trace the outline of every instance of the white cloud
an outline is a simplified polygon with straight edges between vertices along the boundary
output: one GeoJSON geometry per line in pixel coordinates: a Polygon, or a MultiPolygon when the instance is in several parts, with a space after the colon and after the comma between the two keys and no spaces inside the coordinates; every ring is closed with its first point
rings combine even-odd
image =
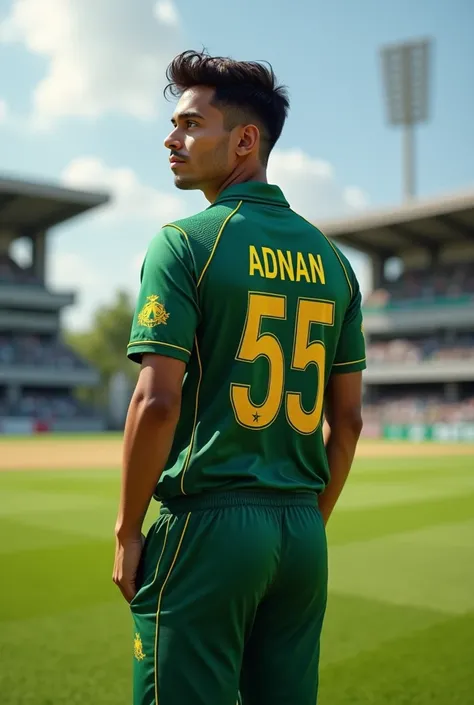
{"type": "Polygon", "coordinates": [[[74,290],[79,286],[87,290],[92,290],[102,286],[101,276],[97,268],[93,267],[93,258],[87,260],[77,253],[69,252],[57,252],[51,259],[48,273],[50,282],[53,288],[57,290],[67,291],[74,290]]]}
{"type": "Polygon", "coordinates": [[[165,24],[172,26],[177,26],[179,23],[179,16],[177,10],[175,6],[171,0],[164,0],[157,2],[154,8],[154,13],[158,20],[159,20],[165,24]]]}
{"type": "Polygon", "coordinates": [[[76,304],[65,311],[65,321],[68,327],[75,330],[87,328],[91,320],[91,316],[98,305],[104,302],[104,291],[108,291],[107,272],[100,270],[92,257],[86,257],[74,252],[67,252],[53,251],[50,256],[48,264],[48,280],[50,288],[55,291],[76,293],[76,304]]]}
{"type": "Polygon", "coordinates": [[[134,171],[127,167],[111,168],[97,157],[79,157],[72,161],[62,173],[62,180],[65,185],[77,188],[106,191],[111,194],[112,200],[111,204],[105,206],[95,217],[100,218],[105,222],[111,223],[138,222],[149,221],[154,228],[186,215],[186,202],[175,193],[161,192],[148,185],[142,183],[134,171]]]}
{"type": "Polygon", "coordinates": [[[340,185],[336,179],[333,166],[326,161],[310,157],[301,149],[296,148],[285,150],[275,150],[270,157],[268,173],[269,181],[278,184],[284,192],[293,209],[309,220],[315,223],[328,218],[341,216],[364,209],[368,204],[368,199],[362,190],[355,186],[344,187],[340,185]]]}
{"type": "Polygon", "coordinates": [[[357,210],[362,210],[368,207],[369,202],[367,196],[363,190],[358,187],[351,186],[345,188],[344,193],[345,200],[350,207],[357,210]]]}
{"type": "Polygon", "coordinates": [[[31,52],[49,59],[47,74],[37,85],[33,97],[35,116],[38,125],[45,126],[55,119],[73,115],[95,117],[108,113],[126,114],[145,120],[155,117],[166,65],[176,50],[179,37],[179,16],[172,0],[164,0],[156,5],[155,0],[99,0],[14,0],[10,14],[0,25],[0,41],[21,43],[31,52]]]}

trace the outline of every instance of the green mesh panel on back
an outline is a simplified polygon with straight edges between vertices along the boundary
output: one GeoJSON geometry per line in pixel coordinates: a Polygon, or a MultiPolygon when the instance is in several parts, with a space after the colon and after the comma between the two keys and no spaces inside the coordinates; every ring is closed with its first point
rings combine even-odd
{"type": "Polygon", "coordinates": [[[183,230],[187,234],[189,241],[196,268],[197,281],[199,279],[204,268],[209,259],[217,237],[226,219],[232,212],[239,202],[234,204],[213,206],[202,212],[194,216],[176,221],[171,224],[176,226],[183,230]]]}

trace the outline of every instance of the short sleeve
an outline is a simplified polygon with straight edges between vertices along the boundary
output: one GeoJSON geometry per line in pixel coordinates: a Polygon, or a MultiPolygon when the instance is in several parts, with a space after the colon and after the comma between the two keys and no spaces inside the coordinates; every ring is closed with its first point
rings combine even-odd
{"type": "Polygon", "coordinates": [[[339,339],[334,363],[333,364],[332,373],[347,373],[361,371],[366,369],[366,358],[365,341],[363,329],[363,320],[361,306],[361,295],[359,285],[355,276],[353,274],[352,279],[352,295],[350,303],[346,311],[339,339]]]}
{"type": "Polygon", "coordinates": [[[194,337],[199,318],[199,311],[194,263],[185,233],[172,226],[165,226],[153,239],[147,251],[141,272],[141,283],[133,320],[130,339],[127,350],[127,355],[131,360],[140,363],[144,353],[155,353],[188,362],[192,352],[194,337]]]}

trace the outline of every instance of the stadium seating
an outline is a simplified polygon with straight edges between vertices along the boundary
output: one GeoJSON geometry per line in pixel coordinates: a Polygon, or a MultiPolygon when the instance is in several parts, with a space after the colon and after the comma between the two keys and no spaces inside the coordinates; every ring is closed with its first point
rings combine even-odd
{"type": "Polygon", "coordinates": [[[45,422],[93,416],[94,412],[87,406],[79,402],[66,393],[50,393],[44,392],[24,393],[16,403],[10,403],[4,398],[0,399],[0,417],[5,416],[12,417],[37,419],[45,422]]]}
{"type": "Polygon", "coordinates": [[[10,336],[0,335],[0,365],[55,367],[63,368],[84,369],[87,365],[69,349],[60,342],[53,339],[49,340],[37,335],[18,334],[10,336]]]}
{"type": "Polygon", "coordinates": [[[424,361],[461,360],[474,360],[474,334],[468,333],[466,334],[456,334],[454,340],[440,340],[434,336],[415,338],[399,338],[388,341],[380,341],[369,343],[367,350],[368,365],[394,363],[415,363],[424,361]]]}
{"type": "Polygon", "coordinates": [[[469,262],[452,265],[443,265],[417,270],[408,270],[394,281],[385,281],[383,286],[370,293],[365,302],[366,307],[377,307],[381,308],[394,304],[413,302],[420,303],[428,303],[444,298],[450,299],[467,296],[474,296],[474,262],[469,262]]]}
{"type": "Polygon", "coordinates": [[[42,285],[40,280],[33,274],[29,268],[22,268],[7,255],[5,254],[0,254],[0,284],[17,284],[42,285]]]}
{"type": "Polygon", "coordinates": [[[436,396],[407,396],[393,397],[375,404],[365,404],[364,409],[364,419],[366,423],[399,424],[414,424],[421,423],[426,424],[447,423],[474,422],[474,396],[458,402],[449,403],[436,396]]]}
{"type": "MultiPolygon", "coordinates": [[[[0,368],[16,367],[45,368],[57,370],[71,370],[88,369],[88,365],[82,360],[70,349],[54,338],[32,334],[14,334],[8,336],[4,334],[0,336],[0,368]]],[[[60,419],[72,419],[85,416],[93,417],[94,413],[91,409],[79,403],[70,393],[57,390],[48,390],[39,388],[33,391],[26,388],[17,402],[8,402],[6,392],[0,398],[0,416],[31,418],[48,422],[60,419]]]]}

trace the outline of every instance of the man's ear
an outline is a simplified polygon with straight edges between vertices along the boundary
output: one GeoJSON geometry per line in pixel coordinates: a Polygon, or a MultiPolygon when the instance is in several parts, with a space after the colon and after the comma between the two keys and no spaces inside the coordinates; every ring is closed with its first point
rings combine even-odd
{"type": "Polygon", "coordinates": [[[236,149],[236,154],[239,156],[246,156],[258,149],[260,138],[260,132],[257,126],[250,124],[241,128],[238,143],[236,149]]]}

